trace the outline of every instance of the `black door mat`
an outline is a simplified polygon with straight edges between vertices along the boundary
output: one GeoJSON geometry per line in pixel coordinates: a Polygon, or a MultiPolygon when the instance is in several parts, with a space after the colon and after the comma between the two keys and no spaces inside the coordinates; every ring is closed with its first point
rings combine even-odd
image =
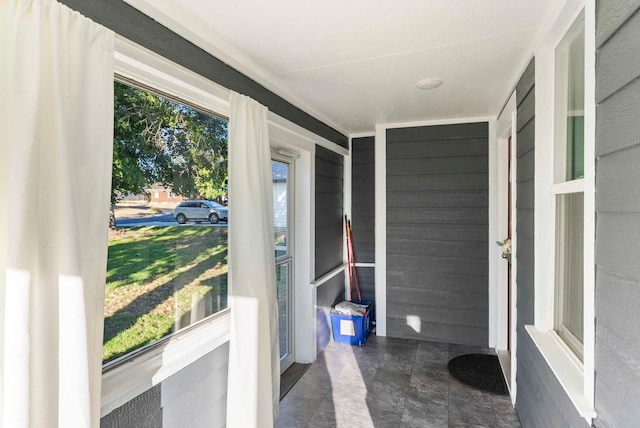
{"type": "Polygon", "coordinates": [[[508,391],[499,362],[498,357],[493,355],[475,354],[469,354],[456,357],[448,362],[448,369],[452,376],[461,382],[476,389],[499,395],[508,395],[508,391]]]}

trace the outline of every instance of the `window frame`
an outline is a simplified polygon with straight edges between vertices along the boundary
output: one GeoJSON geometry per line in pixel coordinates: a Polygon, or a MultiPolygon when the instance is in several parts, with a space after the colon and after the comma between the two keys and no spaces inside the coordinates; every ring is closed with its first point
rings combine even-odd
{"type": "MultiPolygon", "coordinates": [[[[566,327],[557,325],[559,315],[562,311],[560,298],[561,288],[565,286],[561,278],[565,277],[565,268],[559,263],[564,257],[566,246],[563,238],[558,235],[559,224],[565,207],[558,204],[558,196],[585,193],[585,182],[584,177],[574,179],[568,178],[568,153],[567,126],[568,118],[571,113],[568,108],[569,90],[572,85],[569,74],[569,58],[571,44],[580,37],[585,37],[585,19],[584,12],[580,12],[564,33],[553,50],[554,60],[554,84],[553,121],[554,132],[553,147],[553,183],[551,187],[553,214],[550,222],[553,227],[553,309],[550,314],[553,334],[577,365],[583,366],[584,346],[566,327]],[[563,337],[558,330],[564,327],[566,331],[563,337]]],[[[585,321],[583,303],[583,326],[585,321]]],[[[585,262],[583,247],[583,263],[585,262]]],[[[584,245],[588,242],[583,239],[584,245]]],[[[582,286],[584,291],[584,280],[582,286]]]]}
{"type": "Polygon", "coordinates": [[[536,97],[535,152],[534,279],[534,324],[525,326],[526,331],[580,415],[590,424],[597,415],[595,408],[595,266],[594,258],[595,242],[595,20],[595,0],[579,0],[574,2],[567,2],[556,11],[556,16],[540,36],[535,52],[536,68],[535,85],[536,97]],[[583,316],[584,328],[583,362],[579,359],[554,330],[555,320],[555,294],[556,194],[584,192],[583,316]],[[556,126],[558,85],[556,81],[556,49],[577,20],[584,17],[585,43],[584,178],[566,181],[566,176],[557,181],[559,155],[556,151],[558,134],[563,133],[566,141],[566,127],[556,126]]]}
{"type": "MultiPolygon", "coordinates": [[[[553,142],[554,164],[554,183],[551,187],[552,203],[554,215],[550,220],[553,227],[553,264],[554,280],[552,321],[551,325],[557,339],[561,341],[566,350],[571,353],[577,364],[581,366],[584,355],[584,345],[566,328],[568,335],[563,337],[558,330],[564,326],[558,326],[558,315],[562,312],[560,296],[565,286],[561,278],[565,277],[565,267],[562,263],[567,246],[563,237],[559,236],[560,221],[564,216],[565,207],[557,202],[560,196],[585,193],[585,182],[584,177],[575,179],[568,178],[567,163],[569,142],[567,138],[567,122],[570,112],[568,107],[569,89],[572,85],[569,74],[569,54],[572,43],[585,35],[585,21],[584,12],[581,12],[573,21],[554,49],[554,101],[553,105],[555,138],[553,142]]],[[[585,322],[583,304],[583,323],[585,322]]],[[[584,247],[582,256],[584,264],[584,247]]],[[[584,281],[582,286],[584,290],[584,281]]]]}
{"type": "MultiPolygon", "coordinates": [[[[313,223],[314,202],[313,191],[313,158],[317,144],[343,156],[348,156],[348,150],[274,113],[268,112],[269,134],[273,147],[298,153],[300,157],[296,163],[295,182],[296,235],[295,254],[296,263],[295,272],[296,293],[295,298],[295,357],[297,362],[310,363],[316,359],[316,319],[314,310],[316,288],[313,280],[313,234],[308,225],[313,223]]],[[[191,364],[199,358],[227,343],[230,337],[230,312],[234,309],[228,308],[170,337],[168,341],[164,341],[108,370],[103,370],[101,394],[101,417],[128,402],[140,394],[191,364]]],[[[229,117],[230,106],[229,102],[230,90],[116,34],[114,50],[114,79],[120,76],[137,85],[147,86],[163,94],[176,94],[181,102],[187,102],[225,118],[229,117]]]]}
{"type": "MultiPolygon", "coordinates": [[[[131,400],[141,393],[191,364],[198,359],[228,342],[230,335],[230,308],[226,308],[199,321],[173,334],[103,365],[101,400],[101,417],[131,400]]],[[[139,87],[148,88],[157,93],[171,97],[227,120],[229,116],[229,91],[222,87],[120,36],[116,36],[114,50],[114,80],[139,87]]]]}
{"type": "Polygon", "coordinates": [[[281,375],[296,361],[295,346],[296,331],[295,320],[295,313],[296,291],[295,283],[296,273],[296,240],[295,221],[296,217],[295,213],[296,207],[296,168],[295,164],[299,154],[271,148],[271,160],[287,165],[287,253],[275,259],[276,272],[279,266],[287,266],[288,272],[288,282],[289,304],[287,308],[287,315],[289,320],[289,324],[287,334],[287,341],[288,353],[284,358],[280,357],[280,362],[281,366],[280,371],[281,375]]]}

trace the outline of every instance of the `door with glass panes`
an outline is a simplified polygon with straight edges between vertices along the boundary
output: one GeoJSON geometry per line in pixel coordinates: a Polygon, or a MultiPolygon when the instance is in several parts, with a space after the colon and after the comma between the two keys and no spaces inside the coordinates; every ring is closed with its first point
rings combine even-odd
{"type": "Polygon", "coordinates": [[[281,373],[293,364],[294,360],[293,345],[293,271],[294,267],[293,250],[293,183],[293,160],[282,157],[274,158],[272,160],[272,171],[273,191],[276,271],[279,332],[279,345],[281,364],[281,373]]]}

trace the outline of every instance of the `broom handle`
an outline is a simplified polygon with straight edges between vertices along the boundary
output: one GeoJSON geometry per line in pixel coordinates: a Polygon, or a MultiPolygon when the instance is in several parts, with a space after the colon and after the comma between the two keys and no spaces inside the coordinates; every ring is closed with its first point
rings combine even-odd
{"type": "Polygon", "coordinates": [[[359,283],[358,279],[356,266],[355,255],[353,245],[353,233],[350,220],[348,222],[348,226],[350,238],[349,238],[351,245],[351,250],[353,265],[353,271],[355,280],[356,294],[357,292],[358,301],[361,301],[361,295],[359,287],[359,283]]]}
{"type": "Polygon", "coordinates": [[[344,218],[345,232],[347,251],[348,264],[349,284],[350,299],[353,299],[353,284],[351,268],[351,254],[350,241],[348,223],[347,217],[345,214],[344,218]]]}

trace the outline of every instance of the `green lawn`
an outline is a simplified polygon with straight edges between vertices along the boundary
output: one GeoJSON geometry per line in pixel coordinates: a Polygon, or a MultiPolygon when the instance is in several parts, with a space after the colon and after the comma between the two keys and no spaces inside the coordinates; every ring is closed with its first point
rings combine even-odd
{"type": "Polygon", "coordinates": [[[109,361],[159,339],[187,325],[226,307],[227,299],[227,229],[218,227],[190,227],[164,226],[159,227],[121,228],[110,232],[105,303],[105,322],[103,354],[103,362],[109,361]]]}

